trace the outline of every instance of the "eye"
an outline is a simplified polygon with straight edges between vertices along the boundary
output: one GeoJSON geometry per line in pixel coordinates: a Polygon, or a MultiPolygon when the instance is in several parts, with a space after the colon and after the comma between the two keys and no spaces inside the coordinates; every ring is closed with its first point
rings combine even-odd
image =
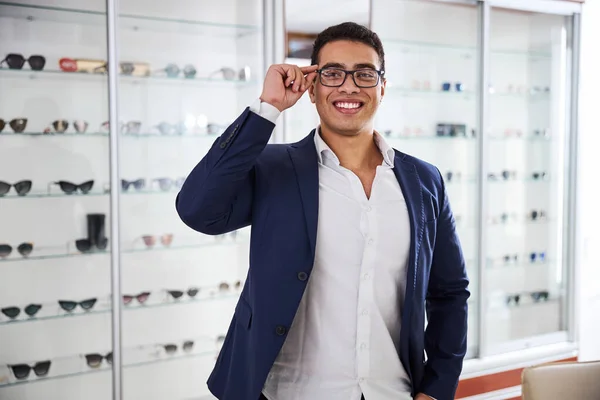
{"type": "Polygon", "coordinates": [[[338,78],[342,76],[342,72],[341,71],[333,70],[326,70],[321,74],[327,78],[338,78]]]}

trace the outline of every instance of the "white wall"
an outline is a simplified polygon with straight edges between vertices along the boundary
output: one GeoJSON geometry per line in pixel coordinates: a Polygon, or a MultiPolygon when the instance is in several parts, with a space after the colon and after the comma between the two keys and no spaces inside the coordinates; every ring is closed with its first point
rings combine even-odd
{"type": "Polygon", "coordinates": [[[600,35],[600,5],[598,1],[591,0],[584,6],[583,21],[581,71],[580,126],[581,142],[579,179],[580,189],[579,193],[580,201],[581,223],[579,231],[582,246],[581,275],[581,284],[578,296],[580,303],[580,360],[600,359],[600,343],[598,339],[600,330],[600,253],[600,215],[598,208],[600,158],[597,153],[600,148],[600,133],[598,129],[598,94],[600,90],[600,58],[598,52],[598,39],[600,35]]]}

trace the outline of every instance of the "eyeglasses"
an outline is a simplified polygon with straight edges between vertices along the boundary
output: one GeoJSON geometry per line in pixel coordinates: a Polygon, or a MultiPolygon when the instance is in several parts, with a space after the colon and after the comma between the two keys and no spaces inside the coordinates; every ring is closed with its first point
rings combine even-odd
{"type": "Polygon", "coordinates": [[[319,75],[321,85],[328,87],[341,87],[345,82],[348,74],[352,75],[352,78],[355,85],[360,88],[371,88],[377,86],[381,77],[385,72],[372,69],[346,70],[335,68],[324,68],[316,71],[319,75]]]}
{"type": "Polygon", "coordinates": [[[128,181],[124,179],[121,180],[121,187],[123,191],[127,191],[132,185],[135,190],[141,190],[145,188],[146,181],[142,178],[136,180],[132,181],[128,181]]]}
{"type": "Polygon", "coordinates": [[[167,291],[169,295],[170,295],[176,300],[180,298],[185,294],[183,293],[187,293],[188,296],[193,298],[199,293],[200,289],[196,288],[189,288],[186,292],[179,290],[169,290],[167,291]]]}
{"type": "MultiPolygon", "coordinates": [[[[16,133],[22,133],[25,129],[26,128],[28,119],[26,118],[17,118],[10,120],[8,123],[12,130],[16,133]]],[[[6,125],[6,121],[2,119],[0,119],[0,132],[2,132],[6,125]]]]}
{"type": "Polygon", "coordinates": [[[529,219],[533,221],[541,220],[546,218],[546,212],[542,210],[532,210],[529,214],[529,219]]]}
{"type": "Polygon", "coordinates": [[[97,300],[97,298],[92,298],[90,299],[85,300],[78,302],[74,301],[70,301],[60,300],[58,302],[61,308],[66,311],[68,312],[72,312],[77,306],[78,305],[83,309],[87,311],[91,309],[96,304],[97,300]]]}
{"type": "MultiPolygon", "coordinates": [[[[30,255],[33,249],[33,243],[21,243],[21,244],[17,246],[17,251],[24,257],[26,257],[30,255]]],[[[9,244],[0,244],[0,258],[4,258],[8,257],[11,253],[13,249],[9,244]]]]}
{"type": "Polygon", "coordinates": [[[33,366],[26,364],[9,365],[14,375],[18,380],[22,380],[28,378],[31,370],[33,370],[36,376],[41,377],[46,376],[48,373],[51,365],[51,361],[45,361],[41,362],[38,362],[33,366]]]}
{"type": "Polygon", "coordinates": [[[505,264],[511,263],[511,262],[515,263],[518,262],[518,254],[507,254],[503,256],[503,260],[505,264]]]}
{"type": "Polygon", "coordinates": [[[544,180],[546,177],[546,172],[533,172],[532,174],[532,178],[535,180],[544,180]]]}
{"type": "MultiPolygon", "coordinates": [[[[89,239],[79,239],[75,241],[75,245],[78,251],[85,253],[91,252],[94,247],[89,239]]],[[[99,250],[106,250],[108,243],[108,238],[102,237],[96,242],[95,247],[99,250]]]]}
{"type": "MultiPolygon", "coordinates": [[[[144,243],[148,248],[152,248],[156,243],[157,239],[157,236],[151,235],[143,235],[142,239],[144,243]]],[[[160,241],[163,246],[168,247],[172,242],[173,238],[173,234],[164,234],[160,236],[160,241]]]]}
{"type": "Polygon", "coordinates": [[[103,360],[105,359],[108,364],[112,366],[113,360],[113,352],[106,353],[108,354],[104,355],[98,353],[88,354],[85,355],[86,361],[88,366],[92,368],[99,368],[101,365],[103,360]]]}
{"type": "MultiPolygon", "coordinates": [[[[166,354],[171,355],[175,354],[177,352],[178,346],[175,344],[165,344],[161,346],[165,349],[166,354]]],[[[181,349],[185,352],[189,352],[192,350],[194,345],[194,341],[186,341],[181,345],[181,349]]]]}
{"type": "Polygon", "coordinates": [[[135,299],[137,300],[139,304],[144,304],[148,299],[151,293],[149,292],[142,292],[142,293],[135,295],[124,295],[122,296],[124,305],[128,305],[135,299]]]}
{"type": "Polygon", "coordinates": [[[10,69],[22,69],[25,63],[28,62],[32,70],[38,71],[43,69],[45,65],[46,60],[43,56],[39,55],[33,55],[26,59],[23,55],[19,54],[11,53],[6,56],[5,59],[0,62],[0,66],[1,65],[6,62],[10,69]]]}
{"type": "MultiPolygon", "coordinates": [[[[158,72],[165,72],[168,78],[177,78],[182,71],[179,66],[173,63],[169,63],[165,68],[155,71],[158,72]]],[[[197,72],[196,68],[190,64],[186,64],[183,69],[183,73],[184,77],[190,79],[194,78],[197,72]]],[[[131,69],[131,73],[134,71],[131,69]]]]}
{"type": "Polygon", "coordinates": [[[534,262],[538,261],[542,263],[545,261],[545,252],[541,252],[537,253],[535,252],[531,252],[529,256],[531,263],[536,263],[534,262]]]}
{"type": "Polygon", "coordinates": [[[185,178],[183,177],[175,179],[163,177],[164,178],[156,178],[151,181],[154,183],[158,183],[160,190],[164,191],[168,191],[172,189],[173,185],[176,188],[180,189],[182,186],[185,180],[185,178]]]}
{"type": "Polygon", "coordinates": [[[510,295],[506,297],[506,304],[509,305],[514,302],[515,305],[519,305],[520,299],[521,296],[518,294],[514,294],[516,295],[510,295]]]}
{"type": "MultiPolygon", "coordinates": [[[[2,308],[1,311],[4,315],[13,320],[17,318],[20,314],[21,310],[19,307],[14,307],[10,307],[2,308]]],[[[40,304],[30,304],[23,309],[23,310],[29,317],[33,317],[43,306],[40,304]]]]}
{"type": "Polygon", "coordinates": [[[547,291],[539,291],[535,292],[531,292],[530,295],[534,302],[547,301],[549,297],[549,292],[547,291]]]}
{"type": "Polygon", "coordinates": [[[67,194],[72,194],[80,190],[84,194],[89,193],[92,188],[94,184],[94,180],[90,180],[80,184],[76,184],[66,181],[59,181],[50,183],[49,185],[54,184],[59,185],[62,191],[67,194]]]}
{"type": "Polygon", "coordinates": [[[210,74],[209,77],[212,77],[218,74],[222,74],[223,79],[228,80],[233,80],[237,79],[241,81],[249,81],[251,78],[251,69],[248,65],[237,71],[233,68],[227,67],[223,67],[216,71],[210,74]]]}
{"type": "Polygon", "coordinates": [[[14,187],[16,191],[19,196],[23,196],[30,192],[32,185],[32,180],[24,180],[11,184],[7,182],[0,181],[0,196],[4,196],[9,192],[11,187],[14,187]]]}

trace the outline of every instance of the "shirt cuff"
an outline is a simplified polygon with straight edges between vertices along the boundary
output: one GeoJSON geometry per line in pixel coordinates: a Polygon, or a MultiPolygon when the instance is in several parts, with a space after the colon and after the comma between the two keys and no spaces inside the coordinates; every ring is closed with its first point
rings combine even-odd
{"type": "Polygon", "coordinates": [[[260,116],[275,124],[277,119],[281,113],[276,107],[266,102],[262,102],[259,98],[249,106],[250,110],[260,116]]]}

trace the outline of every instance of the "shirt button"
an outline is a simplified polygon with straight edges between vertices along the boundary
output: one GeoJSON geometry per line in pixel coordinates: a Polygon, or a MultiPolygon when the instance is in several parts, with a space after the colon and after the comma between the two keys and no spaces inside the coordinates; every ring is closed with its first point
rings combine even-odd
{"type": "Polygon", "coordinates": [[[363,276],[363,280],[365,280],[369,279],[370,275],[367,273],[366,272],[363,276]]]}
{"type": "Polygon", "coordinates": [[[302,271],[298,273],[297,276],[300,281],[306,281],[308,277],[308,274],[305,272],[302,271]]]}
{"type": "Polygon", "coordinates": [[[277,325],[275,332],[278,336],[284,336],[287,330],[284,326],[279,325],[278,327],[277,325]]]}
{"type": "Polygon", "coordinates": [[[366,212],[371,212],[372,211],[372,207],[371,206],[367,206],[366,208],[366,212]]]}
{"type": "Polygon", "coordinates": [[[367,243],[369,244],[367,245],[372,245],[374,243],[374,239],[369,239],[367,243]]]}
{"type": "Polygon", "coordinates": [[[361,314],[364,315],[368,315],[368,311],[369,310],[363,309],[361,314]]]}
{"type": "Polygon", "coordinates": [[[364,378],[359,378],[359,382],[361,383],[364,382],[364,378]]]}
{"type": "Polygon", "coordinates": [[[361,349],[363,350],[367,348],[367,345],[364,343],[363,342],[360,346],[360,350],[361,349]]]}

